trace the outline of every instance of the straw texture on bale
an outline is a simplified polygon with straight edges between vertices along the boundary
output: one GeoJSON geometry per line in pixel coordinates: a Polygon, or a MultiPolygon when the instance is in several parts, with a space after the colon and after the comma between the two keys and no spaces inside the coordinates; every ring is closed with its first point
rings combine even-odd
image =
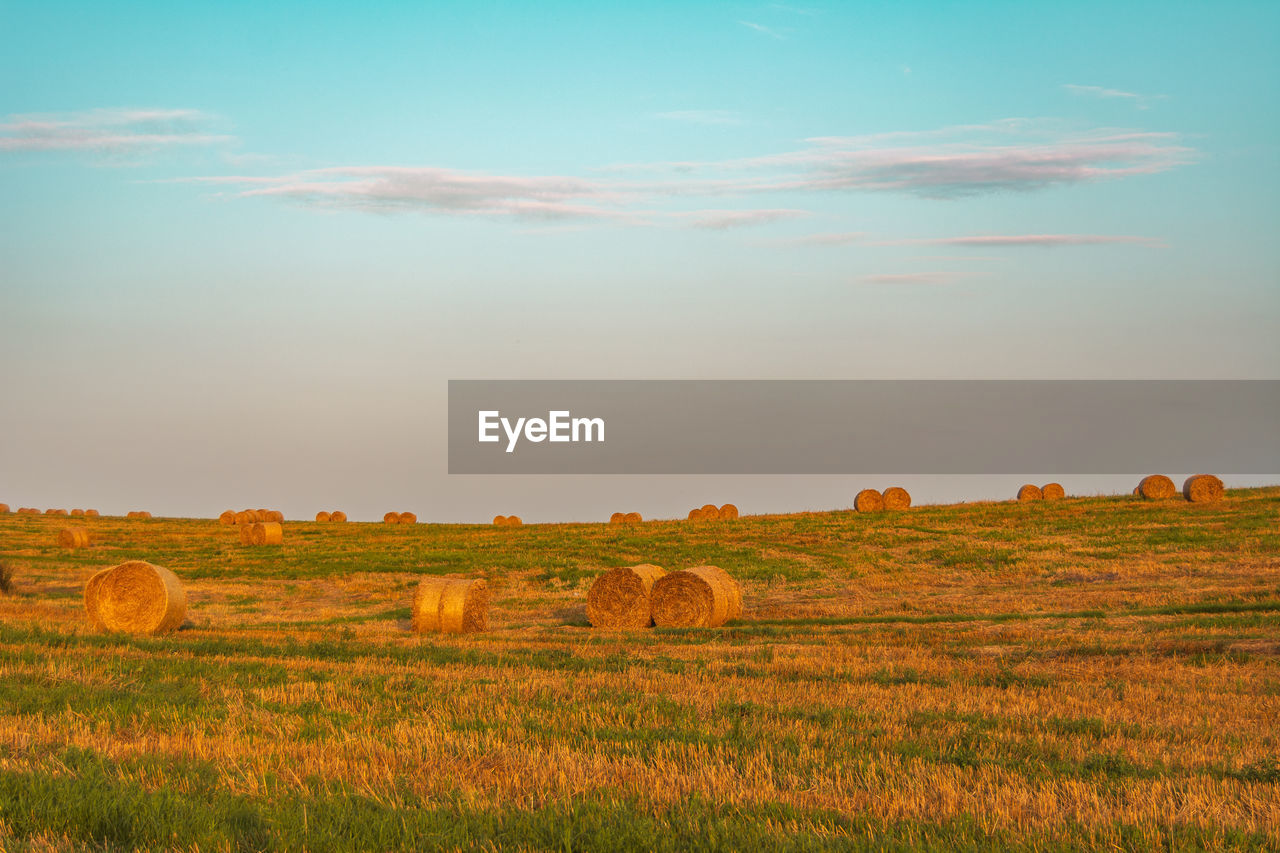
{"type": "Polygon", "coordinates": [[[854,507],[857,512],[874,512],[883,510],[885,507],[884,499],[880,492],[874,489],[863,489],[855,495],[854,507]]]}
{"type": "Polygon", "coordinates": [[[1049,483],[1041,487],[1041,495],[1044,500],[1057,500],[1065,498],[1065,490],[1063,486],[1055,482],[1056,483],[1049,483]]]}
{"type": "Polygon", "coordinates": [[[1216,475],[1202,474],[1190,476],[1184,483],[1183,494],[1187,501],[1198,503],[1213,502],[1221,500],[1224,495],[1224,484],[1216,475]]]}
{"type": "Polygon", "coordinates": [[[69,512],[71,516],[84,516],[84,509],[73,509],[69,512]]]}
{"type": "Polygon", "coordinates": [[[8,505],[0,502],[0,514],[7,514],[11,511],[8,505]]]}
{"type": "Polygon", "coordinates": [[[249,526],[249,544],[254,546],[271,545],[282,545],[283,535],[282,524],[275,522],[258,522],[249,526]]]}
{"type": "Polygon", "coordinates": [[[387,524],[398,524],[400,521],[400,516],[398,512],[391,511],[384,514],[383,518],[383,522],[387,524]]]}
{"type": "Polygon", "coordinates": [[[689,511],[687,518],[689,520],[701,520],[703,517],[703,512],[700,508],[696,508],[689,511]]]}
{"type": "Polygon", "coordinates": [[[1143,478],[1139,483],[1138,492],[1143,497],[1147,499],[1166,499],[1175,497],[1178,493],[1175,484],[1169,477],[1159,474],[1154,474],[1143,478]]]}
{"type": "Polygon", "coordinates": [[[1017,500],[1021,502],[1030,501],[1041,500],[1043,496],[1040,488],[1032,484],[1025,484],[1019,490],[1017,494],[1017,500]]]}
{"type": "Polygon", "coordinates": [[[67,510],[63,509],[47,509],[45,513],[46,515],[57,516],[67,516],[68,514],[67,510]]]}
{"type": "Polygon", "coordinates": [[[587,594],[586,614],[589,621],[595,628],[616,629],[636,629],[647,628],[653,624],[651,595],[654,583],[666,574],[662,568],[648,563],[636,566],[616,568],[602,574],[594,581],[587,594]]]}
{"type": "Polygon", "coordinates": [[[699,566],[689,569],[665,574],[654,582],[651,597],[654,623],[661,627],[717,627],[742,614],[742,591],[737,582],[721,569],[714,566],[699,566]]]}
{"type": "Polygon", "coordinates": [[[330,515],[330,522],[347,522],[347,516],[345,512],[341,511],[333,511],[330,515]]]}
{"type": "Polygon", "coordinates": [[[412,627],[416,633],[470,633],[484,631],[488,629],[488,616],[489,594],[486,581],[477,579],[427,578],[420,583],[415,593],[412,611],[412,627]]]}
{"type": "Polygon", "coordinates": [[[417,517],[415,513],[409,512],[401,512],[399,515],[399,523],[404,524],[415,524],[417,521],[417,517]]]}
{"type": "Polygon", "coordinates": [[[520,526],[523,524],[522,519],[518,516],[513,515],[507,517],[505,524],[508,526],[520,526]]]}
{"type": "Polygon", "coordinates": [[[609,523],[614,524],[621,523],[626,515],[620,512],[615,512],[610,515],[609,523]]]}
{"type": "Polygon", "coordinates": [[[138,511],[135,518],[142,519],[151,519],[152,515],[150,511],[138,511]]]}
{"type": "Polygon", "coordinates": [[[321,511],[316,513],[315,520],[317,522],[331,522],[331,513],[325,511],[321,511]]]}
{"type": "Polygon", "coordinates": [[[735,504],[728,503],[718,508],[718,515],[721,520],[735,520],[739,518],[739,511],[735,504]]]}
{"type": "Polygon", "coordinates": [[[264,520],[271,522],[280,523],[284,523],[284,516],[282,512],[277,510],[273,510],[268,513],[268,517],[264,520]]]}
{"type": "Polygon", "coordinates": [[[254,523],[246,523],[238,526],[240,544],[245,545],[252,545],[252,528],[254,523]]]}
{"type": "Polygon", "coordinates": [[[716,505],[710,504],[701,506],[702,518],[705,520],[718,520],[720,517],[719,509],[716,505]]]}
{"type": "Polygon", "coordinates": [[[99,517],[100,515],[99,511],[95,509],[85,509],[85,517],[99,517]]]}
{"type": "Polygon", "coordinates": [[[1141,489],[1139,486],[1135,486],[1135,487],[1132,494],[1135,496],[1141,496],[1141,489]]]}
{"type": "Polygon", "coordinates": [[[90,536],[89,531],[84,528],[78,527],[68,527],[59,531],[58,536],[58,545],[63,548],[78,548],[87,547],[90,543],[90,536]]]}
{"type": "Polygon", "coordinates": [[[890,487],[883,492],[882,498],[885,509],[894,510],[899,510],[909,508],[911,504],[911,497],[906,489],[899,487],[890,487]]]}
{"type": "Polygon", "coordinates": [[[256,521],[253,514],[245,509],[234,514],[234,523],[239,525],[250,524],[256,521]]]}
{"type": "Polygon", "coordinates": [[[236,519],[237,513],[232,510],[223,511],[219,516],[219,522],[223,525],[230,526],[236,524],[236,519]]]}
{"type": "Polygon", "coordinates": [[[85,590],[85,605],[90,620],[95,626],[106,630],[138,634],[158,634],[170,632],[180,627],[186,615],[186,594],[179,579],[168,569],[140,561],[131,561],[99,572],[90,579],[85,590]]]}
{"type": "Polygon", "coordinates": [[[507,517],[502,515],[496,515],[493,519],[492,524],[495,526],[504,526],[507,521],[507,517]]]}
{"type": "Polygon", "coordinates": [[[625,514],[623,521],[626,523],[640,523],[644,520],[642,516],[639,512],[630,512],[625,514]]]}

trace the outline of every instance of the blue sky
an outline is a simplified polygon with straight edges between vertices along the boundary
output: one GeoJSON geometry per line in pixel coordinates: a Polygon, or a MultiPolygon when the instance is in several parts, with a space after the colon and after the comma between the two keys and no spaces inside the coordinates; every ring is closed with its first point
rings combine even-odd
{"type": "MultiPolygon", "coordinates": [[[[1062,378],[1276,378],[1280,308],[1279,6],[1273,3],[934,3],[578,3],[286,4],[0,4],[0,355],[5,361],[1,501],[46,506],[83,502],[190,514],[268,503],[301,514],[341,504],[372,517],[395,505],[449,521],[517,511],[528,519],[580,518],[636,494],[649,514],[677,514],[706,488],[759,494],[759,511],[832,505],[857,490],[837,482],[448,478],[444,473],[444,382],[450,378],[1062,378]]],[[[919,482],[925,498],[1004,497],[1004,482],[919,482]]]]}

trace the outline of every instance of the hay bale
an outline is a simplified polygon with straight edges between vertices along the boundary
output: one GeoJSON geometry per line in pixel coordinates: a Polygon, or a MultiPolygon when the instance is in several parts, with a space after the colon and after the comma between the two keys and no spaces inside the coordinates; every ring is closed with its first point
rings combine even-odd
{"type": "Polygon", "coordinates": [[[252,530],[254,523],[239,524],[238,531],[240,544],[245,545],[252,545],[252,530]]]}
{"type": "Polygon", "coordinates": [[[890,487],[883,492],[882,497],[884,508],[890,510],[902,510],[910,507],[911,503],[911,498],[908,491],[901,487],[890,487]]]}
{"type": "Polygon", "coordinates": [[[588,620],[595,628],[616,629],[636,629],[647,628],[653,624],[651,596],[653,584],[667,573],[661,567],[648,564],[612,569],[598,576],[588,591],[586,610],[588,620]]]}
{"type": "Polygon", "coordinates": [[[1049,483],[1041,487],[1041,495],[1044,500],[1057,500],[1065,498],[1065,490],[1061,484],[1055,483],[1049,483]]]}
{"type": "Polygon", "coordinates": [[[663,575],[654,582],[651,595],[653,618],[656,625],[662,627],[717,627],[742,613],[742,599],[740,586],[723,570],[714,566],[700,566],[663,575]]]}
{"type": "Polygon", "coordinates": [[[70,516],[79,517],[84,515],[84,509],[72,509],[70,512],[70,516]]]}
{"type": "Polygon", "coordinates": [[[152,514],[148,511],[138,511],[136,517],[139,519],[152,519],[152,514]]]}
{"type": "Polygon", "coordinates": [[[330,515],[330,521],[339,523],[347,521],[347,516],[345,512],[341,511],[333,511],[330,515]]]}
{"type": "Polygon", "coordinates": [[[86,547],[90,544],[90,535],[87,529],[80,527],[68,527],[60,530],[57,539],[59,547],[71,549],[86,547]]]}
{"type": "Polygon", "coordinates": [[[269,522],[280,523],[284,523],[284,516],[281,511],[274,510],[267,512],[267,516],[264,520],[269,522]]]}
{"type": "Polygon", "coordinates": [[[496,515],[491,522],[495,526],[504,526],[507,520],[506,516],[500,515],[496,515]]]}
{"type": "Polygon", "coordinates": [[[1025,484],[1019,490],[1017,494],[1017,500],[1021,502],[1041,500],[1043,496],[1040,488],[1032,484],[1025,484]]]}
{"type": "Polygon", "coordinates": [[[398,512],[391,511],[384,514],[383,522],[387,524],[398,524],[400,521],[400,516],[398,512]]]}
{"type": "Polygon", "coordinates": [[[0,514],[8,514],[10,511],[9,505],[0,502],[0,514]]]}
{"type": "Polygon", "coordinates": [[[521,517],[513,515],[507,517],[505,524],[508,526],[522,526],[523,523],[521,517]]]}
{"type": "Polygon", "coordinates": [[[641,514],[637,512],[629,512],[624,515],[623,519],[624,523],[632,524],[637,523],[641,523],[643,519],[641,514]]]}
{"type": "Polygon", "coordinates": [[[85,595],[86,610],[92,623],[101,629],[137,634],[157,634],[170,632],[180,627],[186,615],[186,595],[181,583],[170,570],[141,561],[130,561],[94,574],[86,586],[85,595]]]}
{"type": "Polygon", "coordinates": [[[863,489],[855,495],[854,507],[857,512],[875,512],[882,511],[885,507],[883,496],[878,490],[872,489],[863,489]]]}
{"type": "Polygon", "coordinates": [[[1167,499],[1175,497],[1178,493],[1175,484],[1169,477],[1159,474],[1154,474],[1143,478],[1139,483],[1138,492],[1143,497],[1150,500],[1159,499],[1167,499]]]}
{"type": "Polygon", "coordinates": [[[722,520],[735,520],[739,518],[739,511],[735,504],[728,503],[718,508],[718,517],[722,520]]]}
{"type": "Polygon", "coordinates": [[[251,512],[247,510],[242,510],[234,514],[234,523],[238,525],[242,525],[255,523],[256,520],[251,512]]]}
{"type": "Polygon", "coordinates": [[[700,509],[702,514],[701,517],[704,520],[719,520],[720,518],[719,508],[715,505],[712,504],[702,505],[700,509]]]}
{"type": "Polygon", "coordinates": [[[439,632],[444,633],[469,633],[487,630],[489,594],[486,582],[479,579],[427,578],[420,583],[415,593],[412,611],[412,628],[417,633],[439,632]]]}
{"type": "Polygon", "coordinates": [[[237,523],[236,521],[237,513],[232,510],[228,510],[221,513],[219,517],[219,521],[222,525],[231,526],[237,523]]]}
{"type": "Polygon", "coordinates": [[[63,509],[47,509],[45,512],[46,515],[53,516],[68,516],[67,510],[63,509]]]}
{"type": "Polygon", "coordinates": [[[1221,479],[1214,475],[1206,474],[1198,474],[1190,477],[1184,482],[1183,495],[1189,502],[1200,503],[1216,502],[1224,498],[1224,485],[1221,479]]]}
{"type": "Polygon", "coordinates": [[[701,520],[703,516],[703,512],[700,508],[696,508],[688,512],[687,520],[694,521],[701,520]]]}
{"type": "Polygon", "coordinates": [[[316,513],[315,520],[317,522],[330,522],[332,518],[331,513],[325,511],[321,511],[316,513]]]}
{"type": "Polygon", "coordinates": [[[85,517],[99,517],[100,515],[99,511],[95,509],[85,509],[85,517]]]}
{"type": "Polygon", "coordinates": [[[399,523],[404,524],[417,524],[417,517],[415,513],[409,512],[403,512],[399,514],[399,523]]]}
{"type": "Polygon", "coordinates": [[[614,524],[622,523],[625,517],[625,514],[620,512],[615,512],[610,515],[609,523],[614,524]]]}
{"type": "Polygon", "coordinates": [[[249,527],[249,544],[254,546],[273,545],[281,545],[283,538],[283,529],[281,524],[276,522],[257,522],[249,527]]]}
{"type": "Polygon", "coordinates": [[[1135,486],[1135,487],[1132,493],[1135,496],[1141,496],[1141,490],[1140,486],[1135,486]]]}

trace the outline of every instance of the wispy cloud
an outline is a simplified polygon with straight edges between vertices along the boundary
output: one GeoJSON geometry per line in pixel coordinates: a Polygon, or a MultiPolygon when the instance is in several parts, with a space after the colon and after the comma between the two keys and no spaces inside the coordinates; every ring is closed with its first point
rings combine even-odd
{"type": "Polygon", "coordinates": [[[753,226],[806,217],[810,215],[808,211],[793,209],[754,209],[752,210],[701,210],[674,214],[677,219],[685,222],[692,227],[705,229],[720,230],[753,226]]]}
{"type": "Polygon", "coordinates": [[[960,279],[973,276],[973,272],[957,271],[927,271],[929,272],[893,273],[864,275],[859,280],[864,283],[877,284],[923,284],[934,285],[951,283],[960,279]]]}
{"type": "Polygon", "coordinates": [[[743,123],[741,116],[736,112],[725,110],[680,110],[659,113],[655,114],[655,118],[665,120],[704,125],[739,125],[743,123]]]}
{"type": "Polygon", "coordinates": [[[840,246],[865,242],[868,236],[866,232],[825,232],[793,238],[784,241],[784,245],[801,246],[840,246]]]}
{"type": "Polygon", "coordinates": [[[1165,99],[1167,95],[1147,95],[1115,89],[1091,85],[1064,84],[1063,88],[1074,95],[1107,99],[1122,99],[1131,101],[1138,109],[1147,110],[1153,102],[1165,99]]]}
{"type": "Polygon", "coordinates": [[[879,241],[871,244],[879,246],[928,245],[991,247],[1049,247],[1117,244],[1129,244],[1155,248],[1167,248],[1167,243],[1157,238],[1127,235],[1065,234],[1029,234],[1025,235],[983,235],[879,241]]]}
{"type": "Polygon", "coordinates": [[[771,28],[756,22],[744,20],[738,20],[739,24],[761,34],[765,35],[778,40],[782,40],[786,37],[779,32],[771,28]]]}
{"type": "Polygon", "coordinates": [[[183,109],[96,109],[83,112],[9,115],[0,126],[0,152],[78,151],[105,154],[134,153],[183,146],[203,146],[233,142],[234,137],[210,132],[209,127],[213,122],[210,116],[197,110],[183,109]]]}

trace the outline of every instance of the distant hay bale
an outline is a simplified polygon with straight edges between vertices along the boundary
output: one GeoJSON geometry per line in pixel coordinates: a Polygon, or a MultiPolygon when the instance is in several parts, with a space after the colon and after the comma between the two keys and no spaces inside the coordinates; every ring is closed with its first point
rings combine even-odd
{"type": "Polygon", "coordinates": [[[180,627],[186,615],[186,594],[179,579],[168,569],[140,561],[130,561],[99,572],[90,579],[85,590],[85,605],[90,620],[95,626],[106,630],[136,634],[157,634],[170,632],[180,627]]]}
{"type": "Polygon", "coordinates": [[[0,514],[8,514],[10,511],[9,505],[0,502],[0,514]]]}
{"type": "Polygon", "coordinates": [[[505,524],[508,526],[522,526],[523,522],[519,516],[512,515],[507,517],[505,524]]]}
{"type": "Polygon", "coordinates": [[[911,503],[911,498],[909,492],[905,489],[901,487],[890,487],[883,492],[882,497],[884,508],[890,510],[902,510],[910,507],[911,503]]]}
{"type": "Polygon", "coordinates": [[[85,509],[85,517],[99,517],[100,515],[99,511],[95,509],[85,509]]]}
{"type": "Polygon", "coordinates": [[[387,524],[396,524],[400,523],[400,516],[398,512],[391,511],[384,514],[383,522],[387,524]]]}
{"type": "Polygon", "coordinates": [[[1176,486],[1170,478],[1161,474],[1154,474],[1143,478],[1140,482],[1138,488],[1138,493],[1143,497],[1150,500],[1159,499],[1167,499],[1175,497],[1178,493],[1176,486]]]}
{"type": "Polygon", "coordinates": [[[231,526],[236,524],[237,513],[232,510],[228,510],[221,513],[219,517],[219,521],[222,525],[231,526]]]}
{"type": "Polygon", "coordinates": [[[1042,499],[1047,500],[1057,500],[1065,498],[1065,490],[1061,484],[1055,483],[1049,483],[1041,487],[1041,491],[1042,499]]]}
{"type": "Polygon", "coordinates": [[[613,512],[610,517],[609,523],[613,524],[622,523],[625,517],[625,514],[620,512],[613,512]]]}
{"type": "Polygon", "coordinates": [[[495,526],[504,526],[506,523],[508,517],[501,515],[496,515],[491,522],[495,526]]]}
{"type": "Polygon", "coordinates": [[[412,612],[412,628],[417,633],[472,633],[488,630],[488,616],[489,593],[486,582],[480,579],[426,578],[419,584],[414,597],[412,612]]]}
{"type": "Polygon", "coordinates": [[[703,517],[703,512],[701,508],[696,508],[688,512],[687,520],[694,521],[701,520],[703,517]]]}
{"type": "Polygon", "coordinates": [[[736,505],[728,503],[718,508],[718,515],[721,520],[735,520],[739,518],[739,511],[736,505]]]}
{"type": "Polygon", "coordinates": [[[854,507],[857,512],[875,512],[882,511],[885,507],[883,495],[877,490],[873,489],[863,489],[855,495],[854,507]]]}
{"type": "Polygon", "coordinates": [[[1204,503],[1220,501],[1224,496],[1224,485],[1221,479],[1214,475],[1204,474],[1190,476],[1184,483],[1183,494],[1186,500],[1195,503],[1204,503]]]}
{"type": "Polygon", "coordinates": [[[689,569],[665,574],[654,582],[651,595],[653,618],[656,625],[662,627],[717,627],[742,614],[742,598],[740,586],[723,570],[714,566],[699,566],[689,569]]]}
{"type": "Polygon", "coordinates": [[[1021,502],[1041,500],[1043,496],[1040,488],[1032,484],[1025,484],[1019,490],[1017,494],[1017,500],[1021,502]]]}
{"type": "Polygon", "coordinates": [[[409,512],[401,512],[399,515],[399,523],[404,524],[417,524],[417,517],[415,513],[409,512]]]}
{"type": "Polygon", "coordinates": [[[268,522],[283,523],[284,521],[284,516],[282,512],[277,510],[272,510],[267,513],[267,518],[263,519],[268,522]]]}
{"type": "Polygon", "coordinates": [[[647,563],[635,566],[612,569],[598,576],[588,591],[586,610],[587,619],[595,628],[616,629],[636,629],[647,628],[653,624],[651,596],[654,583],[667,573],[661,568],[647,563]]]}
{"type": "Polygon", "coordinates": [[[624,523],[633,524],[642,522],[643,518],[641,514],[637,512],[629,512],[624,515],[623,519],[624,523]]]}
{"type": "Polygon", "coordinates": [[[67,510],[63,509],[47,509],[45,512],[46,515],[53,516],[68,516],[67,510]]]}
{"type": "Polygon", "coordinates": [[[249,544],[254,546],[275,545],[283,544],[283,529],[281,524],[276,522],[257,522],[249,527],[249,544]]]}
{"type": "Polygon", "coordinates": [[[720,518],[719,508],[715,505],[711,504],[707,504],[700,508],[702,513],[701,518],[704,520],[719,520],[720,518]]]}
{"type": "Polygon", "coordinates": [[[151,519],[153,514],[149,511],[138,511],[136,515],[137,519],[151,519]]]}
{"type": "Polygon", "coordinates": [[[57,539],[59,547],[71,549],[86,547],[90,544],[90,535],[87,529],[80,527],[68,527],[60,530],[57,539]]]}
{"type": "Polygon", "coordinates": [[[321,511],[316,513],[315,520],[317,522],[330,522],[332,517],[330,512],[325,511],[321,511]]]}
{"type": "Polygon", "coordinates": [[[240,525],[250,524],[256,522],[254,514],[247,510],[242,510],[234,514],[234,523],[240,525]]]}
{"type": "Polygon", "coordinates": [[[345,512],[341,511],[333,511],[330,515],[330,521],[339,523],[347,521],[347,516],[345,512]]]}
{"type": "Polygon", "coordinates": [[[70,512],[70,516],[79,517],[84,515],[84,509],[72,509],[70,512]]]}

